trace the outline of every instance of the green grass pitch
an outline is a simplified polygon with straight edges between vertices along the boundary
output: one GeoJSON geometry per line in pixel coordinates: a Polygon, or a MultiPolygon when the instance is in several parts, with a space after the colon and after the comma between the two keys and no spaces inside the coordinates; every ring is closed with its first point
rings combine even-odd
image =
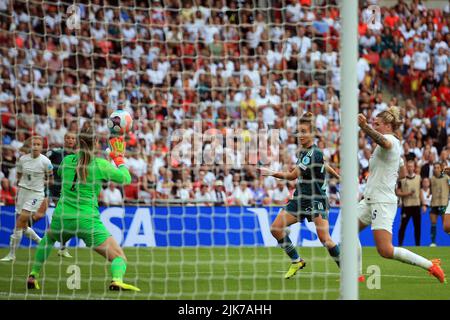
{"type": "MultiPolygon", "coordinates": [[[[260,299],[264,300],[339,299],[339,270],[324,248],[299,248],[300,255],[308,262],[306,268],[299,271],[295,277],[286,281],[283,276],[289,266],[289,260],[279,248],[251,247],[203,248],[125,248],[129,263],[125,281],[141,288],[142,292],[108,292],[107,287],[110,280],[109,263],[105,263],[105,259],[89,249],[79,249],[71,248],[72,259],[58,257],[54,249],[45,266],[40,280],[41,290],[25,290],[25,280],[30,269],[35,249],[20,249],[15,263],[0,263],[0,299],[194,299],[260,299]],[[80,273],[80,290],[69,289],[68,286],[75,277],[68,270],[71,265],[79,266],[80,273]]],[[[422,269],[394,261],[389,261],[378,256],[375,248],[368,247],[363,250],[363,269],[368,279],[367,268],[372,265],[379,266],[381,274],[381,289],[368,289],[368,282],[359,285],[360,299],[450,299],[450,284],[441,284],[422,269]]],[[[450,274],[450,247],[438,247],[434,248],[420,247],[411,250],[428,258],[442,258],[442,268],[450,274]]],[[[8,249],[0,249],[0,256],[6,255],[8,249]]]]}

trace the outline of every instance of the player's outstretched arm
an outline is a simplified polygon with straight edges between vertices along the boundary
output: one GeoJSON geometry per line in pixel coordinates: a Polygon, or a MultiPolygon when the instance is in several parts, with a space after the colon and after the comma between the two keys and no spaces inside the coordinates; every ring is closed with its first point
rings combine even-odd
{"type": "Polygon", "coordinates": [[[329,174],[339,180],[340,180],[340,176],[332,167],[327,164],[325,164],[325,169],[327,172],[329,174]]]}
{"type": "Polygon", "coordinates": [[[295,180],[296,179],[300,176],[300,171],[298,167],[295,168],[289,172],[278,172],[267,168],[259,167],[258,169],[260,170],[262,175],[265,176],[272,176],[279,179],[291,180],[295,180]]]}
{"type": "Polygon", "coordinates": [[[358,123],[361,129],[369,136],[381,147],[387,149],[391,149],[393,144],[380,133],[368,125],[366,117],[362,114],[358,114],[358,123]]]}
{"type": "Polygon", "coordinates": [[[108,181],[112,181],[121,184],[131,184],[131,176],[128,169],[125,165],[124,158],[126,147],[126,143],[122,137],[114,137],[109,140],[110,148],[111,151],[109,155],[114,162],[116,164],[117,168],[112,165],[112,164],[105,160],[99,162],[99,168],[100,172],[104,179],[108,181]]]}
{"type": "Polygon", "coordinates": [[[122,165],[118,168],[106,160],[104,159],[98,159],[98,167],[99,173],[105,181],[111,181],[122,185],[126,185],[131,183],[131,176],[128,169],[125,165],[122,165]]]}

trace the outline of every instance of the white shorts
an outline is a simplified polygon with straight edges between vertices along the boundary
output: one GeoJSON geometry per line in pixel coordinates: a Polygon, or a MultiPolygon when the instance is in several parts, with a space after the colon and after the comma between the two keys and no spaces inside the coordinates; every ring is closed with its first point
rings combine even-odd
{"type": "Polygon", "coordinates": [[[450,200],[446,209],[445,214],[449,214],[450,216],[450,200]]]}
{"type": "Polygon", "coordinates": [[[26,210],[32,213],[36,213],[45,198],[44,192],[38,192],[22,188],[19,188],[15,208],[16,214],[20,214],[22,210],[26,210]]]}
{"type": "Polygon", "coordinates": [[[386,230],[392,234],[392,230],[393,224],[397,211],[397,203],[367,203],[364,199],[359,202],[358,207],[358,217],[361,222],[366,225],[371,225],[371,230],[386,230]]]}

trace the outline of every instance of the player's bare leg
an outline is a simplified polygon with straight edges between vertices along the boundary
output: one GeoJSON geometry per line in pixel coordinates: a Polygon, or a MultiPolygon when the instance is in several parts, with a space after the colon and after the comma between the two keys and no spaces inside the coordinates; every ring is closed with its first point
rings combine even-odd
{"type": "MultiPolygon", "coordinates": [[[[37,212],[31,216],[34,224],[35,223],[45,217],[48,207],[49,203],[49,199],[45,198],[42,202],[42,203],[37,212]]],[[[41,239],[32,228],[28,227],[24,232],[24,234],[34,241],[38,243],[42,240],[41,239]]],[[[61,246],[57,253],[59,257],[60,256],[67,258],[72,258],[65,244],[61,244],[61,246]]]]}
{"type": "Polygon", "coordinates": [[[329,231],[329,224],[328,220],[324,219],[320,216],[313,219],[316,227],[316,231],[319,239],[321,242],[327,249],[330,255],[340,268],[340,250],[339,245],[335,244],[331,238],[329,231]]]}
{"type": "Polygon", "coordinates": [[[393,259],[412,265],[416,265],[428,271],[431,275],[435,276],[442,284],[446,281],[444,272],[440,267],[440,260],[436,259],[431,261],[404,248],[396,247],[392,246],[392,234],[385,230],[373,230],[374,237],[378,253],[383,257],[389,259],[393,259]]]}
{"type": "Polygon", "coordinates": [[[25,230],[28,226],[29,219],[31,218],[31,212],[26,210],[22,210],[19,216],[16,221],[16,225],[14,229],[13,233],[10,237],[10,251],[7,256],[1,259],[0,260],[0,261],[5,262],[10,262],[15,260],[16,256],[16,250],[20,243],[22,239],[24,232],[24,228],[25,230]]]}
{"type": "Polygon", "coordinates": [[[450,213],[447,213],[443,215],[443,225],[444,231],[450,235],[450,213]]]}
{"type": "Polygon", "coordinates": [[[23,234],[35,242],[38,243],[42,240],[41,239],[37,234],[31,227],[32,223],[34,223],[45,217],[45,213],[48,207],[48,199],[44,198],[39,208],[35,213],[31,215],[31,219],[29,225],[24,230],[23,234]]]}

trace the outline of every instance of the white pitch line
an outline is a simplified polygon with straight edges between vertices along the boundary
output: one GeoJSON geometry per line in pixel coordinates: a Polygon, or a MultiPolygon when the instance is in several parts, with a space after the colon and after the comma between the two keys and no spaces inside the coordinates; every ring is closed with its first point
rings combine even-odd
{"type": "MultiPolygon", "coordinates": [[[[78,298],[77,295],[58,294],[58,295],[45,294],[29,293],[12,293],[8,292],[0,291],[0,297],[6,297],[11,298],[15,297],[24,298],[28,297],[40,299],[47,297],[48,298],[64,298],[69,299],[78,298]]],[[[83,300],[96,300],[100,299],[107,300],[114,300],[114,298],[109,297],[105,297],[105,295],[91,294],[86,297],[83,293],[83,300]]],[[[381,277],[409,278],[412,279],[429,279],[429,277],[419,276],[396,275],[386,274],[381,274],[381,277]]],[[[308,272],[300,272],[300,274],[306,274],[316,276],[339,276],[340,273],[309,272],[308,272]]],[[[172,272],[170,273],[127,273],[127,275],[141,275],[145,274],[162,275],[179,275],[183,273],[188,273],[192,274],[192,272],[178,272],[176,273],[172,272]]],[[[123,294],[116,298],[126,297],[130,298],[134,296],[150,298],[151,294],[135,293],[129,295],[123,294]]],[[[196,274],[216,274],[213,272],[196,272],[196,274]]],[[[240,271],[227,271],[228,273],[232,273],[236,274],[243,273],[240,271]]],[[[277,270],[274,272],[280,273],[284,273],[284,270],[277,270]]],[[[261,273],[268,274],[265,272],[259,272],[261,273]]],[[[190,279],[196,279],[194,277],[190,279]]]]}
{"type": "MultiPolygon", "coordinates": [[[[11,298],[15,297],[24,298],[29,297],[39,299],[46,298],[64,298],[69,299],[78,298],[77,295],[58,294],[58,295],[47,294],[27,293],[13,293],[2,291],[0,291],[0,297],[4,297],[11,298]]],[[[105,295],[93,294],[86,296],[83,293],[83,300],[96,300],[100,299],[109,300],[114,300],[114,298],[109,297],[105,297],[105,295]]],[[[396,275],[386,274],[381,274],[381,277],[388,277],[418,279],[429,279],[429,277],[419,276],[396,275]]],[[[185,273],[193,274],[187,270],[186,272],[156,273],[132,273],[130,272],[126,275],[143,275],[147,274],[158,275],[179,275],[185,273]]],[[[306,274],[316,276],[334,276],[338,277],[340,273],[309,272],[304,272],[302,271],[298,274],[306,274]]],[[[129,295],[124,293],[116,298],[125,297],[130,297],[134,296],[145,297],[149,297],[149,294],[138,293],[134,293],[129,295]]],[[[230,274],[241,274],[241,271],[226,271],[230,274]]],[[[196,274],[217,274],[214,272],[196,272],[196,274]]],[[[284,273],[284,270],[276,270],[275,273],[284,273]]],[[[258,272],[263,273],[267,276],[267,272],[258,272]]],[[[191,277],[190,279],[196,279],[196,277],[191,277]]],[[[244,278],[249,278],[248,276],[244,278]]]]}
{"type": "MultiPolygon", "coordinates": [[[[193,271],[183,271],[179,272],[172,272],[168,273],[158,272],[159,273],[145,272],[135,273],[131,272],[127,272],[127,275],[169,275],[167,276],[176,275],[189,274],[193,274],[193,271]]],[[[298,274],[306,274],[316,276],[334,276],[339,277],[340,273],[313,272],[299,271],[298,274]]],[[[384,277],[406,278],[417,279],[428,279],[431,277],[423,276],[416,276],[400,275],[382,274],[379,276],[384,277]]],[[[206,274],[204,275],[212,274],[217,275],[217,272],[204,271],[200,272],[195,272],[195,274],[206,274]]],[[[226,274],[242,274],[242,271],[233,271],[227,270],[226,274]]],[[[253,274],[261,273],[267,276],[267,272],[259,271],[261,272],[254,272],[253,274]]],[[[285,273],[285,270],[277,270],[273,272],[280,273],[285,273]]],[[[370,274],[363,274],[366,276],[370,276],[370,274]]],[[[196,277],[194,276],[189,278],[195,279],[196,277]]],[[[226,275],[224,275],[224,280],[225,278],[226,275]]]]}
{"type": "MultiPolygon", "coordinates": [[[[41,298],[41,299],[46,297],[49,298],[61,298],[72,299],[77,298],[81,299],[81,297],[77,297],[77,295],[55,294],[47,294],[43,293],[39,294],[35,293],[18,293],[0,292],[0,297],[5,296],[9,298],[18,297],[26,299],[28,297],[37,298],[41,298]]],[[[96,300],[100,299],[107,300],[114,300],[111,298],[107,298],[103,295],[94,294],[87,297],[84,293],[82,299],[85,300],[96,300]]],[[[124,296],[123,294],[120,296],[124,296]]]]}
{"type": "MultiPolygon", "coordinates": [[[[141,272],[137,273],[131,272],[126,272],[127,276],[134,275],[134,276],[145,275],[153,275],[157,276],[161,275],[174,276],[185,274],[198,274],[211,275],[209,274],[217,275],[217,272],[213,271],[197,271],[191,270],[193,271],[168,272],[141,272]]],[[[316,276],[321,276],[325,277],[328,276],[334,276],[339,277],[341,273],[325,272],[315,272],[299,271],[298,274],[302,274],[316,276]]],[[[425,276],[399,275],[385,274],[381,273],[381,277],[399,278],[422,279],[428,279],[431,277],[425,276]]],[[[225,279],[227,274],[243,274],[244,277],[249,278],[240,270],[226,270],[223,276],[225,279]]],[[[252,274],[263,274],[267,276],[267,271],[256,271],[252,274]]],[[[275,270],[274,273],[285,273],[285,270],[275,270]]],[[[370,274],[363,274],[366,276],[370,276],[370,274]]],[[[102,280],[101,278],[98,278],[98,282],[102,280]]],[[[193,276],[192,279],[197,277],[193,276]]]]}

